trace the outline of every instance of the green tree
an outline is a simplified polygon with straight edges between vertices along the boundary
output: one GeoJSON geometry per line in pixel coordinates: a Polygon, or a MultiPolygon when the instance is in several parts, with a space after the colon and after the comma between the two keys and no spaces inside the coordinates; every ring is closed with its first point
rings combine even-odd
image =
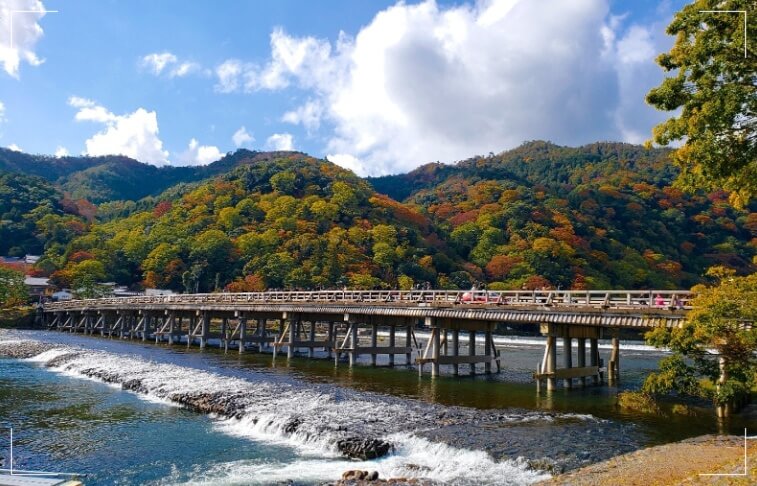
{"type": "Polygon", "coordinates": [[[692,302],[693,309],[689,312],[682,327],[672,329],[658,328],[646,334],[648,342],[657,347],[669,347],[674,354],[660,361],[660,370],[649,375],[644,382],[643,391],[655,395],[673,392],[683,395],[712,399],[719,409],[719,414],[728,415],[734,400],[749,393],[754,384],[757,371],[757,331],[751,324],[757,322],[757,273],[742,278],[734,276],[732,272],[720,269],[716,272],[720,278],[719,284],[711,287],[700,286],[693,289],[698,293],[692,302]]]}
{"type": "Polygon", "coordinates": [[[410,290],[412,289],[414,284],[414,280],[410,277],[406,275],[400,275],[397,279],[398,285],[400,290],[410,290]]]}
{"type": "Polygon", "coordinates": [[[96,260],[85,260],[71,267],[72,283],[72,287],[78,298],[96,298],[104,296],[106,292],[105,288],[99,282],[106,278],[105,266],[100,262],[96,260]]]}
{"type": "Polygon", "coordinates": [[[670,51],[659,56],[657,62],[666,71],[673,74],[648,93],[646,100],[656,108],[667,111],[681,110],[678,114],[657,126],[653,132],[653,141],[664,146],[676,141],[684,141],[673,153],[673,158],[682,169],[678,182],[685,188],[725,189],[732,192],[732,202],[745,206],[757,193],[757,87],[754,82],[757,69],[757,56],[754,51],[754,38],[751,43],[745,38],[746,32],[757,32],[757,15],[748,15],[748,30],[744,28],[745,15],[737,13],[712,13],[707,10],[754,11],[754,0],[699,0],[680,9],[667,29],[668,34],[676,36],[675,44],[670,51]]]}
{"type": "Polygon", "coordinates": [[[0,308],[9,308],[24,304],[28,299],[28,294],[27,289],[24,283],[24,275],[20,272],[4,267],[0,267],[0,308]]]}

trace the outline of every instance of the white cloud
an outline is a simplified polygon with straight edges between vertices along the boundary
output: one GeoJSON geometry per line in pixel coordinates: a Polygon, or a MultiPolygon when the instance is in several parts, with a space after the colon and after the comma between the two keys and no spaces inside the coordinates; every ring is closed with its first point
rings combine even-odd
{"type": "Polygon", "coordinates": [[[70,155],[68,150],[64,147],[62,146],[58,146],[54,152],[54,156],[57,158],[65,157],[70,155]]]}
{"type": "Polygon", "coordinates": [[[294,142],[293,135],[288,133],[275,133],[269,137],[266,141],[266,148],[271,150],[290,151],[294,150],[294,142]]]}
{"type": "Polygon", "coordinates": [[[13,151],[22,152],[23,150],[22,148],[15,144],[11,144],[7,146],[7,148],[13,151]]]}
{"type": "Polygon", "coordinates": [[[328,67],[333,64],[331,57],[331,47],[328,41],[307,37],[299,39],[288,36],[282,29],[277,28],[270,35],[271,59],[263,68],[255,64],[243,62],[237,59],[228,59],[216,68],[215,73],[218,80],[215,87],[218,92],[227,93],[238,91],[250,92],[262,89],[274,90],[288,87],[294,79],[300,87],[315,88],[328,80],[328,67]]]}
{"type": "Polygon", "coordinates": [[[342,33],[334,44],[312,37],[293,37],[276,28],[271,35],[271,58],[262,68],[237,60],[226,61],[218,71],[217,91],[225,92],[296,87],[310,93],[309,101],[283,115],[283,121],[302,125],[311,132],[327,121],[333,130],[326,145],[326,152],[361,174],[401,173],[431,160],[448,162],[517,146],[526,140],[541,139],[573,145],[602,140],[639,141],[662,116],[643,104],[643,93],[662,79],[661,71],[653,63],[654,54],[667,46],[661,25],[652,36],[648,27],[638,26],[624,29],[624,17],[610,15],[609,0],[563,1],[487,0],[447,7],[430,0],[417,4],[398,3],[380,12],[352,38],[342,33]]]}
{"type": "Polygon", "coordinates": [[[233,134],[232,139],[233,142],[236,147],[240,147],[251,142],[255,140],[253,136],[246,130],[245,126],[242,126],[233,134]]]}
{"type": "Polygon", "coordinates": [[[43,30],[38,22],[45,16],[45,7],[41,0],[2,0],[0,4],[0,60],[6,73],[18,79],[20,66],[23,61],[34,67],[42,64],[43,60],[38,57],[35,51],[35,46],[43,35],[43,30]],[[11,46],[11,15],[13,19],[13,33],[11,46]],[[14,11],[34,11],[34,13],[11,13],[14,11]]]}
{"type": "Polygon", "coordinates": [[[304,126],[309,133],[311,133],[319,128],[323,112],[323,107],[320,101],[309,100],[303,105],[292,111],[286,112],[282,117],[282,121],[293,124],[300,124],[304,126]]]}
{"type": "Polygon", "coordinates": [[[215,90],[222,93],[229,93],[237,90],[240,85],[240,77],[246,69],[244,65],[240,61],[231,59],[224,62],[215,69],[215,73],[218,79],[215,90]]]}
{"type": "Polygon", "coordinates": [[[200,145],[198,141],[193,137],[189,142],[187,150],[177,156],[177,160],[180,165],[206,165],[212,162],[219,160],[223,155],[216,146],[210,146],[200,145]]]}
{"type": "Polygon", "coordinates": [[[0,123],[4,123],[6,121],[5,114],[5,107],[4,103],[0,101],[0,123]]]}
{"type": "Polygon", "coordinates": [[[164,52],[162,53],[153,53],[144,56],[141,61],[142,66],[150,70],[154,75],[160,75],[166,66],[177,62],[177,57],[173,54],[169,52],[164,52]]]}
{"type": "Polygon", "coordinates": [[[178,57],[170,52],[163,52],[161,53],[153,53],[143,56],[140,62],[141,66],[153,74],[157,76],[164,74],[171,78],[176,77],[183,77],[201,70],[200,64],[190,61],[180,61],[178,57]]]}
{"type": "Polygon", "coordinates": [[[121,115],[116,115],[94,101],[79,97],[71,97],[68,102],[71,107],[79,108],[74,118],[78,121],[88,121],[103,124],[104,128],[85,141],[86,150],[82,153],[93,156],[104,155],[124,155],[140,161],[157,165],[163,165],[168,163],[168,152],[163,149],[163,144],[159,136],[159,132],[156,112],[139,108],[134,112],[121,115]]]}

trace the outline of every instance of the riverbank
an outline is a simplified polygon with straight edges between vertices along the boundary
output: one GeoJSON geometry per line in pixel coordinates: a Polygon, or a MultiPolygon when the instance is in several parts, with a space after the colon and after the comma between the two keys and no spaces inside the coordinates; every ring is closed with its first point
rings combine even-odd
{"type": "Polygon", "coordinates": [[[9,309],[0,309],[0,329],[29,329],[34,327],[35,311],[34,307],[29,306],[27,307],[16,307],[9,309]]]}
{"type": "Polygon", "coordinates": [[[563,474],[537,484],[541,486],[554,485],[570,485],[574,486],[603,484],[626,485],[666,485],[673,484],[710,485],[714,484],[745,485],[757,483],[757,441],[747,440],[747,461],[748,469],[744,475],[745,455],[745,444],[744,437],[706,435],[678,442],[643,449],[622,455],[563,474]],[[711,476],[711,474],[725,474],[725,476],[711,476]]]}

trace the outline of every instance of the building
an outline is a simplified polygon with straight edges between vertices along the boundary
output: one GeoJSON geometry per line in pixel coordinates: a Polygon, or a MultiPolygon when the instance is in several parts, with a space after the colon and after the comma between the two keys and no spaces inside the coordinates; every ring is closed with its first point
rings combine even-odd
{"type": "Polygon", "coordinates": [[[23,283],[26,285],[29,295],[36,300],[37,299],[43,297],[52,297],[55,287],[49,283],[49,279],[46,278],[26,276],[23,283]]]}
{"type": "Polygon", "coordinates": [[[145,295],[148,296],[162,296],[175,295],[175,292],[169,289],[156,289],[148,288],[146,289],[145,290],[145,295]]]}
{"type": "Polygon", "coordinates": [[[56,292],[52,294],[52,299],[56,301],[60,301],[71,300],[73,299],[73,294],[67,289],[63,289],[63,290],[56,292]]]}
{"type": "Polygon", "coordinates": [[[24,258],[24,262],[28,265],[33,265],[37,263],[39,261],[40,257],[39,255],[30,255],[26,254],[24,258]]]}
{"type": "Polygon", "coordinates": [[[112,291],[112,297],[128,297],[141,295],[141,293],[136,291],[129,290],[127,286],[115,286],[112,291]]]}

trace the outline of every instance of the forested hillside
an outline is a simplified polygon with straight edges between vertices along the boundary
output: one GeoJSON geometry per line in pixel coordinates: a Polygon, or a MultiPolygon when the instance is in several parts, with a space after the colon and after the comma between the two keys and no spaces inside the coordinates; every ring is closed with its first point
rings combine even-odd
{"type": "Polygon", "coordinates": [[[255,152],[242,149],[206,166],[189,167],[181,166],[169,166],[159,167],[139,162],[124,156],[81,157],[53,157],[41,155],[32,155],[6,149],[0,148],[0,171],[15,172],[38,176],[46,179],[67,196],[72,199],[85,199],[95,204],[115,200],[137,200],[149,196],[156,196],[176,184],[200,181],[224,173],[241,163],[252,163],[264,160],[270,160],[283,154],[279,152],[255,152]]]}
{"type": "Polygon", "coordinates": [[[444,253],[431,257],[442,244],[425,218],[393,200],[375,194],[367,183],[353,174],[330,163],[298,154],[291,154],[275,161],[242,164],[221,177],[202,184],[175,200],[163,200],[148,211],[135,212],[127,217],[92,225],[87,233],[72,239],[64,254],[48,256],[68,262],[53,276],[62,285],[70,284],[85,267],[101,278],[113,279],[121,283],[197,291],[209,291],[229,285],[233,290],[256,290],[266,288],[307,288],[346,285],[363,288],[377,287],[402,275],[432,281],[436,275],[427,269],[437,266],[452,275],[457,267],[444,253]]]}
{"type": "Polygon", "coordinates": [[[48,182],[42,178],[18,173],[0,173],[0,256],[22,256],[26,254],[41,254],[44,249],[67,243],[74,235],[83,233],[86,227],[79,213],[92,216],[97,208],[81,201],[81,206],[75,202],[67,199],[48,182]]]}
{"type": "MultiPolygon", "coordinates": [[[[466,160],[454,165],[428,164],[408,174],[365,180],[329,162],[294,152],[261,153],[241,150],[203,168],[157,168],[119,157],[91,159],[34,159],[50,166],[47,180],[14,172],[0,177],[1,253],[45,252],[38,266],[63,287],[85,274],[135,287],[162,287],[183,291],[242,290],[347,286],[362,288],[408,286],[426,282],[439,288],[465,288],[477,281],[486,281],[490,288],[685,288],[699,281],[707,267],[720,263],[742,272],[753,271],[757,232],[756,208],[736,212],[727,202],[727,193],[687,195],[669,186],[676,173],[665,152],[625,144],[603,143],[577,148],[560,147],[544,142],[530,142],[512,151],[466,160]]],[[[5,163],[0,153],[0,168],[28,172],[29,159],[5,163]]]]}
{"type": "Polygon", "coordinates": [[[745,272],[753,269],[757,230],[757,213],[735,211],[728,203],[725,193],[687,195],[669,186],[677,173],[667,159],[667,151],[617,143],[600,143],[578,148],[561,147],[545,142],[531,142],[506,153],[462,161],[453,167],[434,164],[424,166],[408,174],[371,180],[375,186],[413,206],[430,217],[453,250],[471,264],[472,273],[500,287],[545,286],[604,288],[612,287],[637,288],[687,287],[698,281],[708,265],[723,264],[745,272]]]}

